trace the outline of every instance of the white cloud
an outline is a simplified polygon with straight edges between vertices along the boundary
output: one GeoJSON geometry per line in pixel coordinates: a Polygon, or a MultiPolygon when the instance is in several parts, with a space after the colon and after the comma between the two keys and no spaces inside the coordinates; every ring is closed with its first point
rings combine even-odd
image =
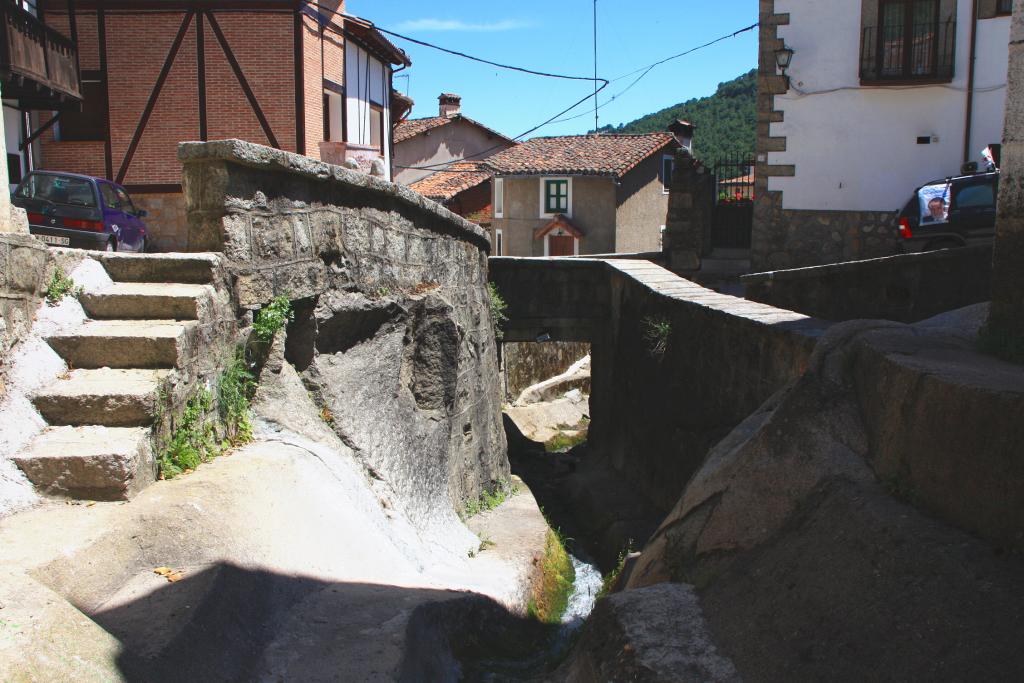
{"type": "Polygon", "coordinates": [[[525,28],[530,24],[517,20],[504,20],[486,23],[473,23],[456,20],[427,18],[403,21],[393,28],[399,32],[438,31],[494,32],[525,28]]]}

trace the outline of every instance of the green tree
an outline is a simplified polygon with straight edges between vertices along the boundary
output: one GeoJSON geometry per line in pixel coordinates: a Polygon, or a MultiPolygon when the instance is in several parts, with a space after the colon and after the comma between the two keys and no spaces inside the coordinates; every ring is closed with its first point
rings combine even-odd
{"type": "Polygon", "coordinates": [[[694,141],[694,156],[709,164],[723,158],[738,155],[753,155],[756,141],[756,119],[757,73],[755,69],[732,80],[719,85],[714,95],[693,99],[668,107],[625,124],[601,127],[598,132],[620,134],[638,134],[664,131],[671,122],[677,119],[688,121],[696,126],[694,141]]]}

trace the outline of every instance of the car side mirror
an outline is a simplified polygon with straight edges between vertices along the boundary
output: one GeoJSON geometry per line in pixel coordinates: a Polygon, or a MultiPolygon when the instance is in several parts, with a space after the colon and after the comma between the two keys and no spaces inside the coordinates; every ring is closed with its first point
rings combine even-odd
{"type": "Polygon", "coordinates": [[[136,216],[142,218],[148,216],[148,212],[146,210],[138,209],[135,213],[136,216]]]}

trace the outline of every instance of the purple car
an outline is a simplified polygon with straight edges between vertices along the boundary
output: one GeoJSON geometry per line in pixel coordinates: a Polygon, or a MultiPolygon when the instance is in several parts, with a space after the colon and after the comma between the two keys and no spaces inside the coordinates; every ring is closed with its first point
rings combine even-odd
{"type": "Polygon", "coordinates": [[[136,209],[127,192],[119,185],[101,178],[61,172],[33,171],[25,177],[13,194],[12,204],[27,210],[30,233],[37,235],[47,244],[99,250],[143,252],[146,248],[147,238],[146,224],[140,219],[147,215],[146,211],[136,209]]]}

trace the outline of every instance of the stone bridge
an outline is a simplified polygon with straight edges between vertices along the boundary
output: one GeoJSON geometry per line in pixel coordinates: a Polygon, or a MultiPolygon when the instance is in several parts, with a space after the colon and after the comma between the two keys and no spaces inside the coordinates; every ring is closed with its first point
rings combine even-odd
{"type": "Polygon", "coordinates": [[[709,449],[778,390],[802,373],[817,340],[830,323],[706,289],[646,260],[609,259],[493,257],[489,259],[490,276],[508,305],[505,341],[584,341],[592,344],[591,446],[663,510],[669,510],[709,449]]]}

